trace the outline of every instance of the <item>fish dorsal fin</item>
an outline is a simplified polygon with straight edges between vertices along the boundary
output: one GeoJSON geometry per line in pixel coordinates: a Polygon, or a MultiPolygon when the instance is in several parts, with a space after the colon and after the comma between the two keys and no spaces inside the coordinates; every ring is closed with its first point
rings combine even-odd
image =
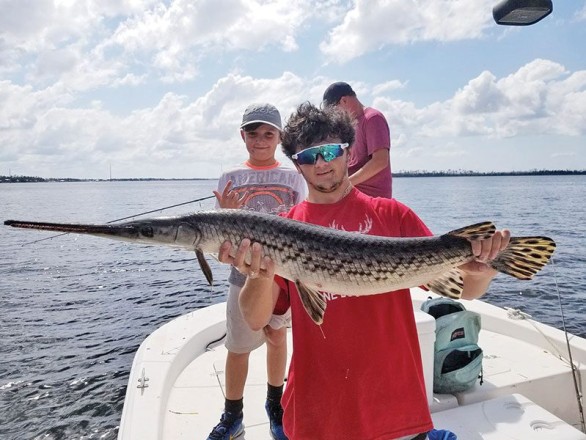
{"type": "Polygon", "coordinates": [[[496,231],[495,225],[491,222],[483,222],[461,228],[451,231],[446,234],[447,235],[455,236],[471,240],[479,240],[487,239],[493,236],[496,231]]]}
{"type": "Polygon", "coordinates": [[[491,267],[500,272],[505,273],[521,280],[529,280],[548,263],[556,247],[555,242],[549,237],[512,237],[506,249],[499,254],[496,259],[490,262],[491,267]]]}
{"type": "Polygon", "coordinates": [[[315,289],[306,286],[298,280],[295,281],[300,298],[305,309],[310,317],[316,324],[320,325],[322,324],[326,306],[326,302],[322,294],[315,289]]]}
{"type": "Polygon", "coordinates": [[[204,255],[202,251],[196,248],[195,252],[199,265],[207,281],[210,286],[213,285],[213,275],[210,267],[206,260],[204,255]]]}
{"type": "Polygon", "coordinates": [[[461,270],[454,268],[429,282],[424,286],[433,292],[442,296],[457,299],[461,298],[463,287],[463,280],[461,270]]]}

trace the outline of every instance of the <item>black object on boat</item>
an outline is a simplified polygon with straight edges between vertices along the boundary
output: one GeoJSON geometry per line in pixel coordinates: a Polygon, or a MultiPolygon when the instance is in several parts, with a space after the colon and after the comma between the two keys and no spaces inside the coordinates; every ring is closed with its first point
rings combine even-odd
{"type": "Polygon", "coordinates": [[[496,23],[500,25],[526,26],[536,23],[548,15],[553,11],[553,7],[552,0],[503,0],[493,8],[493,17],[496,23]]]}

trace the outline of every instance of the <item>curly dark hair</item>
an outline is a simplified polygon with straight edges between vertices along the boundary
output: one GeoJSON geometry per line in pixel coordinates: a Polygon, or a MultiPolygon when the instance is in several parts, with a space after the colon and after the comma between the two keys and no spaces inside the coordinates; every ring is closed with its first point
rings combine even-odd
{"type": "Polygon", "coordinates": [[[341,143],[347,143],[351,146],[354,141],[355,137],[354,121],[348,113],[333,106],[329,106],[322,109],[319,108],[309,102],[304,102],[298,106],[296,111],[289,118],[283,130],[281,140],[282,150],[285,155],[291,159],[292,155],[301,150],[306,148],[312,144],[323,141],[329,138],[339,138],[341,143]]]}

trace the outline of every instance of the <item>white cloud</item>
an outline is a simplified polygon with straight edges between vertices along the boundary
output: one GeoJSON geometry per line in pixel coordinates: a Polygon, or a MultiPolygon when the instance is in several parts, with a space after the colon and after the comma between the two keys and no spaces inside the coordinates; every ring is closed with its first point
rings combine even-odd
{"type": "Polygon", "coordinates": [[[383,83],[377,84],[372,88],[372,95],[377,96],[391,91],[401,89],[407,85],[398,80],[392,80],[383,83]]]}
{"type": "Polygon", "coordinates": [[[128,170],[125,177],[165,176],[184,177],[206,176],[216,177],[222,167],[246,159],[246,152],[239,135],[239,126],[243,110],[251,102],[266,101],[278,104],[284,120],[300,101],[299,96],[308,96],[310,88],[318,86],[286,71],[278,78],[260,79],[233,74],[220,78],[207,93],[191,102],[187,97],[167,92],[155,106],[135,110],[125,117],[112,114],[98,101],[91,102],[87,108],[75,107],[67,94],[55,87],[36,92],[30,87],[15,86],[6,81],[0,83],[0,144],[9,146],[0,152],[0,161],[13,162],[12,170],[26,169],[25,174],[44,176],[79,177],[75,168],[90,170],[85,177],[100,177],[109,162],[115,163],[118,171],[128,170]],[[67,163],[68,169],[59,171],[62,163],[67,163]]]}
{"type": "Polygon", "coordinates": [[[112,83],[113,87],[119,87],[130,86],[134,87],[145,83],[146,75],[137,75],[130,73],[121,78],[117,79],[112,83]]]}
{"type": "Polygon", "coordinates": [[[458,91],[453,99],[453,109],[460,113],[489,113],[494,112],[508,104],[506,96],[499,90],[495,76],[491,73],[486,71],[481,73],[478,77],[470,81],[462,90],[458,91]]]}
{"type": "Polygon", "coordinates": [[[331,62],[343,63],[384,46],[392,44],[405,44],[421,41],[450,41],[480,38],[491,21],[491,15],[486,13],[492,5],[492,0],[424,0],[420,1],[408,0],[390,0],[383,2],[374,2],[366,0],[356,0],[353,8],[348,11],[341,24],[330,31],[327,39],[320,44],[320,48],[331,62]]]}
{"type": "Polygon", "coordinates": [[[586,4],[582,6],[582,7],[580,10],[576,11],[575,15],[575,19],[579,21],[583,21],[586,20],[586,4]]]}
{"type": "Polygon", "coordinates": [[[258,0],[174,0],[169,2],[132,0],[95,2],[91,1],[7,0],[0,7],[0,71],[18,75],[26,75],[26,82],[42,85],[61,80],[70,82],[75,77],[70,87],[79,90],[88,90],[98,86],[121,81],[130,74],[140,78],[150,74],[167,83],[191,81],[199,75],[199,65],[209,55],[244,50],[255,52],[272,47],[285,52],[298,50],[297,33],[308,16],[313,12],[308,0],[281,0],[269,2],[258,0]]]}
{"type": "MultiPolygon", "coordinates": [[[[90,102],[87,107],[80,107],[62,82],[38,91],[29,86],[18,86],[6,81],[0,82],[0,144],[9,146],[0,153],[2,160],[13,163],[12,169],[26,168],[28,174],[43,175],[76,176],[75,169],[104,170],[109,162],[116,163],[116,169],[130,177],[165,176],[185,177],[218,175],[220,168],[246,158],[238,130],[242,111],[252,101],[274,102],[280,108],[284,121],[301,101],[308,99],[318,103],[326,85],[332,82],[327,78],[319,77],[309,80],[288,72],[274,78],[259,78],[233,73],[220,78],[207,92],[194,99],[174,93],[165,93],[155,106],[138,109],[125,116],[113,114],[98,101],[90,102]],[[58,167],[65,161],[72,170],[69,175],[58,167]]],[[[447,100],[420,107],[411,102],[377,95],[372,104],[385,113],[390,123],[395,154],[406,158],[428,156],[442,157],[464,155],[463,137],[485,137],[494,138],[562,134],[566,136],[581,136],[586,134],[586,71],[569,72],[560,64],[546,60],[536,60],[500,79],[487,70],[471,80],[447,100]]],[[[392,89],[401,84],[393,82],[370,86],[366,83],[356,82],[357,91],[367,96],[373,91],[392,89]]],[[[139,77],[127,77],[128,82],[141,82],[139,77]]],[[[96,177],[91,170],[88,177],[96,177]]]]}
{"type": "Polygon", "coordinates": [[[143,14],[132,17],[121,23],[111,37],[102,43],[101,50],[105,52],[119,46],[126,53],[152,54],[153,66],[161,71],[166,81],[183,81],[193,79],[198,73],[198,65],[204,57],[214,53],[220,54],[225,52],[242,50],[257,51],[270,47],[276,47],[286,52],[297,50],[296,34],[311,10],[305,0],[290,1],[282,0],[267,2],[256,0],[201,0],[196,2],[185,0],[175,0],[167,6],[160,4],[143,14]]]}
{"type": "Polygon", "coordinates": [[[49,84],[67,83],[63,86],[73,90],[86,90],[127,77],[125,59],[110,59],[103,57],[99,45],[103,38],[110,32],[107,28],[108,20],[115,22],[120,15],[135,13],[155,2],[134,0],[97,2],[87,1],[9,0],[3,2],[0,17],[0,69],[13,75],[19,82],[31,84],[41,88],[49,84]]]}
{"type": "MultiPolygon", "coordinates": [[[[434,102],[416,90],[425,85],[425,72],[414,72],[407,63],[392,65],[388,52],[326,71],[318,42],[329,60],[344,61],[391,45],[408,44],[425,57],[431,49],[453,54],[449,41],[490,37],[487,27],[493,0],[388,0],[380,3],[363,0],[288,1],[240,0],[76,0],[0,0],[0,153],[1,175],[10,168],[13,172],[50,177],[102,177],[110,162],[120,177],[215,177],[222,168],[247,157],[237,130],[243,109],[252,101],[275,102],[285,120],[299,103],[308,100],[318,104],[327,85],[340,79],[349,81],[362,101],[383,111],[389,119],[395,156],[423,163],[430,157],[470,153],[480,145],[507,144],[540,135],[555,144],[562,138],[563,153],[581,155],[575,145],[586,133],[586,76],[580,44],[571,50],[577,56],[573,59],[561,49],[558,57],[527,62],[508,75],[479,62],[457,90],[438,85],[444,98],[434,102]]],[[[568,27],[576,21],[559,19],[568,27]]],[[[583,8],[574,17],[586,15],[583,8]]]]}
{"type": "MultiPolygon", "coordinates": [[[[547,60],[538,59],[520,68],[512,74],[500,79],[490,72],[483,72],[455,93],[453,97],[443,102],[435,102],[419,109],[412,103],[380,97],[375,100],[374,106],[384,112],[390,122],[394,145],[400,149],[410,150],[426,139],[462,139],[466,137],[490,139],[494,142],[507,137],[528,138],[540,135],[584,136],[586,132],[586,71],[579,71],[571,74],[560,64],[547,60]]],[[[438,151],[452,151],[443,144],[438,151]]]]}

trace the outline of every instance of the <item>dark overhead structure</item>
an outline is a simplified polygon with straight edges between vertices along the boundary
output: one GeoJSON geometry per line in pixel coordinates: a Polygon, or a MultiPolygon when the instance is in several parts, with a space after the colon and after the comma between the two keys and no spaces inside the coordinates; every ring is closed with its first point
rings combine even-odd
{"type": "Polygon", "coordinates": [[[524,26],[536,23],[551,13],[553,9],[552,0],[503,0],[493,8],[493,16],[496,23],[502,25],[524,26]]]}

